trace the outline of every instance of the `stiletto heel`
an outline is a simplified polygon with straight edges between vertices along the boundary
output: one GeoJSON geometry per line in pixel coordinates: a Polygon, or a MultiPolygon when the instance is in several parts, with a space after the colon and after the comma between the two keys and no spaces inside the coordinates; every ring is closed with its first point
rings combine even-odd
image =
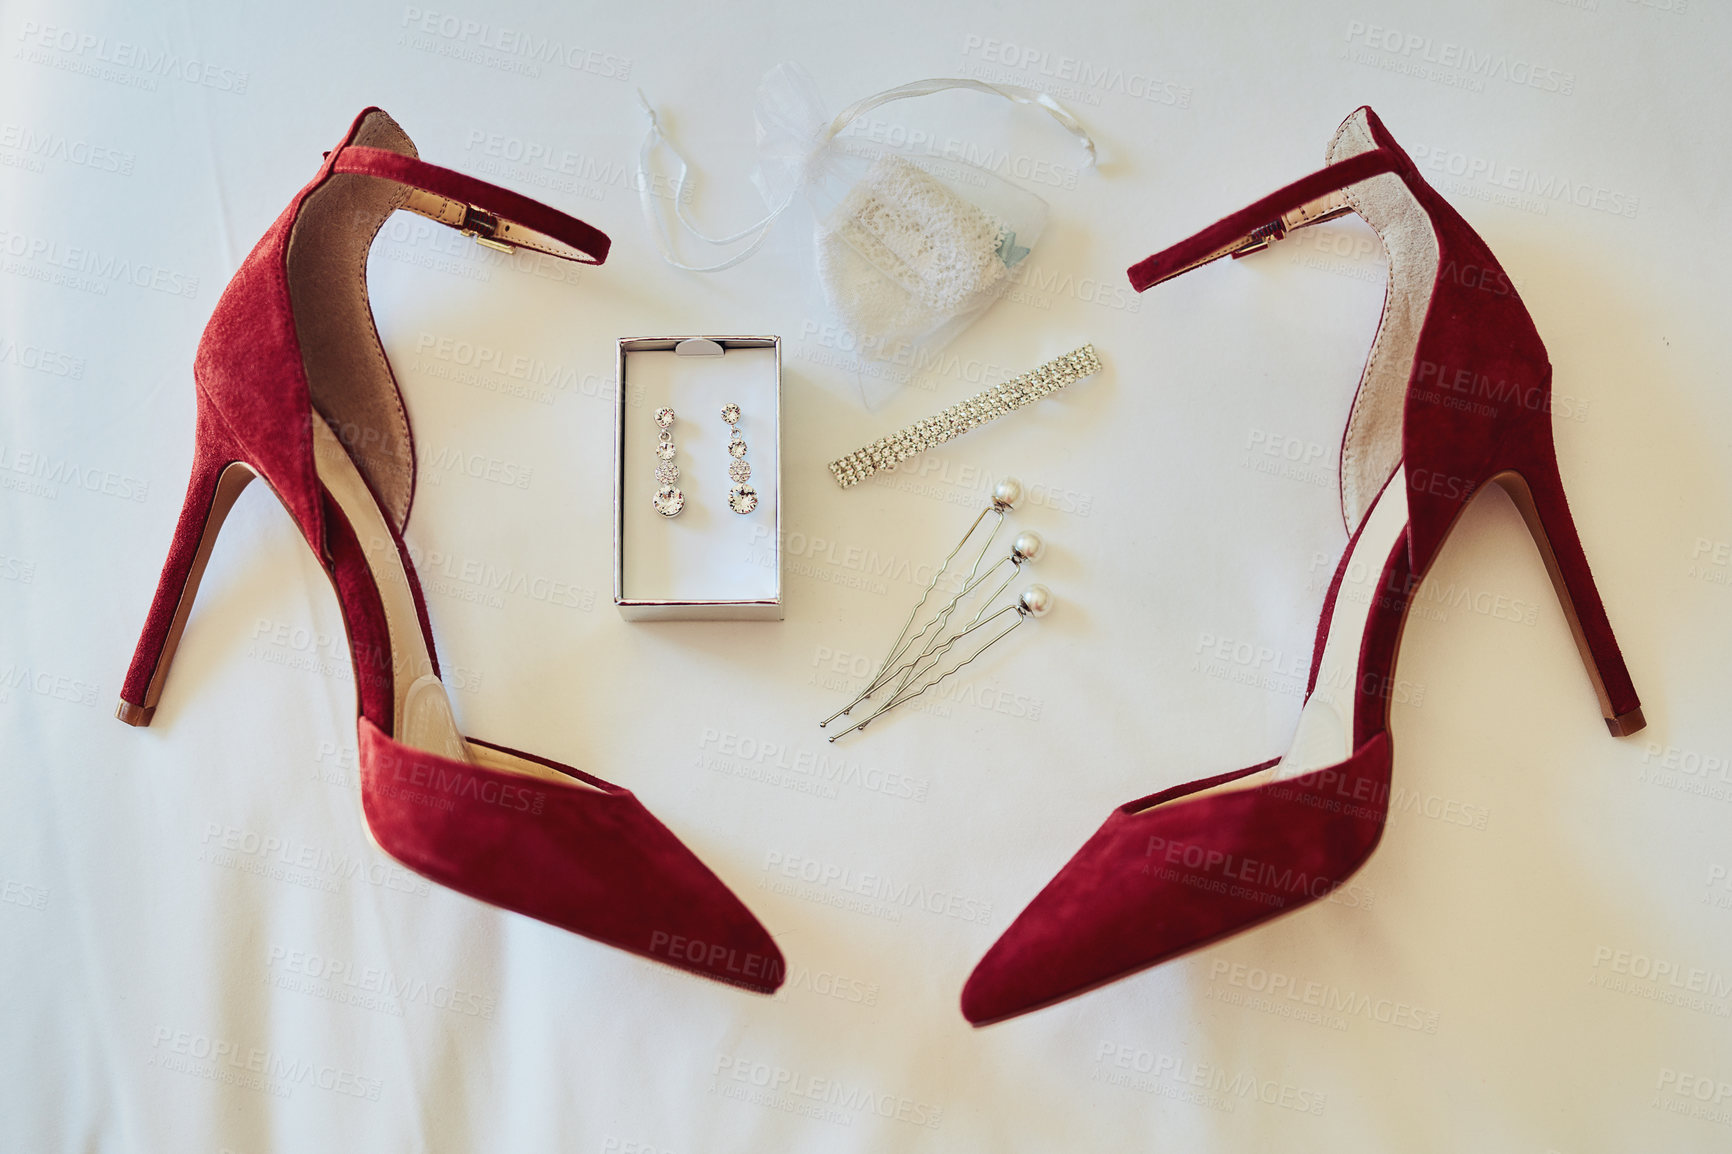
{"type": "Polygon", "coordinates": [[[660,962],[759,992],[773,992],[783,981],[784,962],[773,940],[735,895],[627,790],[574,768],[461,735],[440,677],[425,604],[403,537],[414,493],[414,452],[406,412],[372,320],[365,279],[370,242],[394,211],[414,211],[493,247],[600,265],[609,250],[609,238],[586,224],[517,194],[420,161],[410,140],[389,116],[368,108],[248,256],[218,301],[195,360],[198,420],[192,480],[158,589],[122,693],[119,717],[134,726],[150,723],[218,528],[241,490],[256,475],[283,504],[331,579],[348,635],[357,689],[361,801],[369,832],[387,854],[450,888],[660,962]]]}
{"type": "Polygon", "coordinates": [[[224,450],[222,439],[209,433],[205,418],[201,415],[195,442],[194,468],[169,556],[127,674],[116,710],[117,719],[136,727],[150,726],[216,538],[233,504],[257,474],[224,450]]]}
{"type": "Polygon", "coordinates": [[[1399,690],[1394,667],[1409,601],[1469,501],[1490,482],[1504,486],[1524,515],[1557,589],[1612,734],[1623,737],[1643,727],[1642,711],[1570,517],[1551,440],[1551,367],[1530,317],[1484,242],[1426,182],[1369,108],[1360,108],[1342,124],[1328,150],[1327,166],[1128,270],[1138,292],[1224,256],[1241,257],[1275,243],[1292,230],[1355,211],[1379,234],[1390,266],[1385,308],[1347,423],[1340,454],[1341,507],[1350,538],[1323,606],[1306,697],[1292,745],[1280,759],[1171,788],[1119,808],[1014,921],[978,964],[962,992],[962,1012],[976,1026],[1028,1012],[1209,944],[1329,895],[1361,866],[1383,836],[1393,756],[1388,711],[1399,690]]]}
{"type": "Polygon", "coordinates": [[[1646,723],[1629,673],[1617,644],[1570,514],[1554,461],[1521,471],[1509,470],[1494,477],[1522,515],[1540,553],[1578,647],[1610,733],[1620,738],[1642,730],[1646,723]]]}

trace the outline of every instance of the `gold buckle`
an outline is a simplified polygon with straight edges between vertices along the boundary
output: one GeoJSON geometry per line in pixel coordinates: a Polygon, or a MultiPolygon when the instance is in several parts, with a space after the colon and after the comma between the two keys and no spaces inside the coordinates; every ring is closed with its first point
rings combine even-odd
{"type": "Polygon", "coordinates": [[[497,239],[499,224],[496,216],[474,205],[466,205],[463,219],[459,226],[461,234],[472,238],[480,245],[502,252],[509,253],[515,251],[515,246],[508,242],[497,239]]]}
{"type": "Polygon", "coordinates": [[[1249,234],[1247,241],[1232,251],[1231,255],[1235,260],[1268,247],[1274,242],[1283,239],[1293,229],[1312,225],[1335,219],[1355,210],[1350,203],[1342,203],[1312,216],[1306,217],[1289,227],[1285,217],[1276,220],[1255,230],[1249,234]]]}
{"type": "Polygon", "coordinates": [[[1287,233],[1287,228],[1282,220],[1278,219],[1251,231],[1245,243],[1232,250],[1231,255],[1235,260],[1268,247],[1275,241],[1282,239],[1287,233]]]}

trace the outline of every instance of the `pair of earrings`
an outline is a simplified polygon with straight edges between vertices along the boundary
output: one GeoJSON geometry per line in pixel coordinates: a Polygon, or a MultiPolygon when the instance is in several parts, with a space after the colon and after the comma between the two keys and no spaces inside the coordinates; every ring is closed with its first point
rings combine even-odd
{"type": "MultiPolygon", "coordinates": [[[[654,475],[659,488],[653,499],[654,509],[665,517],[674,517],[684,508],[684,493],[677,485],[681,471],[673,462],[676,453],[672,429],[677,414],[672,407],[662,407],[655,412],[654,419],[660,430],[656,452],[658,460],[654,475]]],[[[751,465],[744,459],[749,449],[738,428],[742,413],[739,405],[731,402],[721,408],[721,417],[730,427],[728,476],[732,482],[728,498],[729,507],[738,514],[750,514],[758,505],[758,494],[748,482],[751,475],[751,465]]]]}

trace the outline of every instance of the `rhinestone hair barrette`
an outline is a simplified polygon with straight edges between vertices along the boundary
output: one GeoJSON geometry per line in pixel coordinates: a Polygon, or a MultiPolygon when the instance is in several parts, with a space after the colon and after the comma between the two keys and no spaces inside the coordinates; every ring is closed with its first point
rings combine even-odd
{"type": "Polygon", "coordinates": [[[1041,399],[1074,382],[1092,375],[1102,367],[1092,344],[1086,344],[1027,373],[987,389],[936,414],[848,454],[828,465],[841,488],[848,488],[931,447],[950,440],[1014,410],[1041,399]]]}

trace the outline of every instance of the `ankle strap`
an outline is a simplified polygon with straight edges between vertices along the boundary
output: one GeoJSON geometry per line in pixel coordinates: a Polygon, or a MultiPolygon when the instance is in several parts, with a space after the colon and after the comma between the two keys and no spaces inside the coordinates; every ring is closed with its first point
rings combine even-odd
{"type": "Polygon", "coordinates": [[[1230,254],[1236,258],[1261,249],[1292,230],[1352,211],[1345,192],[1348,186],[1376,175],[1398,171],[1398,157],[1381,147],[1330,165],[1283,188],[1177,244],[1132,266],[1127,273],[1135,290],[1141,292],[1161,282],[1230,254]]]}
{"type": "Polygon", "coordinates": [[[562,259],[596,265],[604,263],[611,243],[606,234],[583,222],[522,195],[394,151],[362,146],[344,147],[332,161],[331,172],[379,177],[405,185],[412,190],[402,207],[459,230],[486,246],[503,251],[525,248],[562,259]]]}

